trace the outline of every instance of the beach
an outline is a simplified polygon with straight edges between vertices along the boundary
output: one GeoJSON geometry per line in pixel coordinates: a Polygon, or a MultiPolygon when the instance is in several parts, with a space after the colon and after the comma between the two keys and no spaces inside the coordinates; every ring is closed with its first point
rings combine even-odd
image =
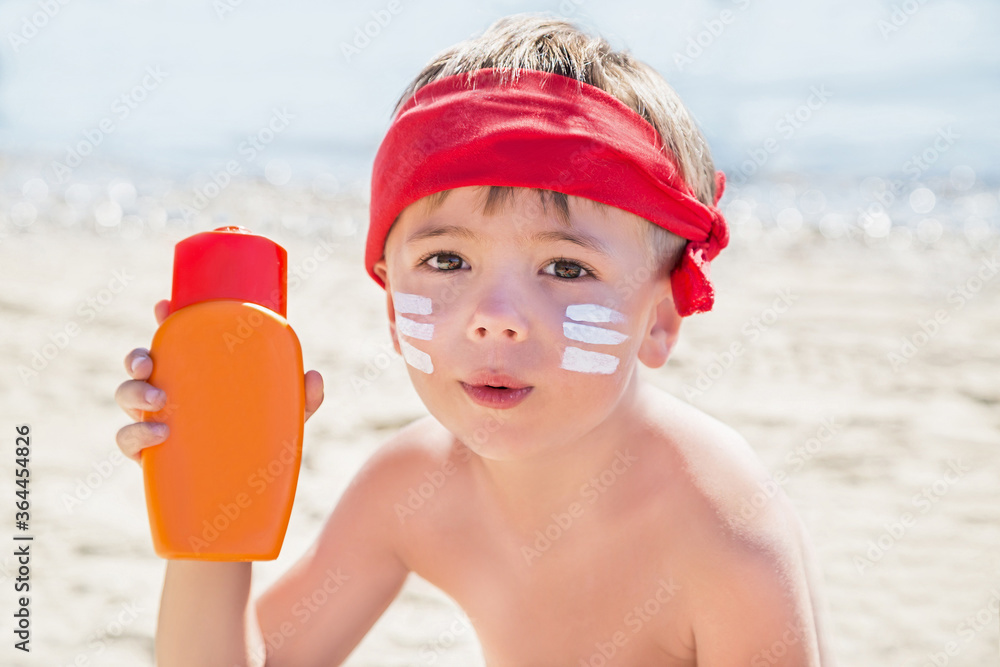
{"type": "MultiPolygon", "coordinates": [[[[775,187],[800,205],[800,219],[778,204],[756,206],[746,190],[734,189],[722,203],[733,225],[731,242],[711,267],[718,298],[714,311],[686,319],[674,354],[662,369],[640,369],[643,377],[743,433],[793,503],[811,538],[822,573],[834,650],[841,665],[986,665],[997,660],[1000,593],[1000,277],[1000,248],[995,225],[968,223],[969,215],[995,222],[997,189],[937,189],[937,225],[894,216],[891,231],[857,223],[856,207],[843,206],[833,218],[834,192],[817,208],[808,183],[775,187]]],[[[318,369],[325,379],[325,403],[305,426],[303,460],[293,511],[279,559],[254,565],[255,596],[291,566],[309,546],[357,468],[396,429],[426,414],[388,337],[384,292],[365,273],[362,262],[367,203],[321,181],[277,187],[262,180],[236,179],[202,207],[194,206],[190,189],[168,184],[137,185],[120,179],[69,192],[43,189],[5,194],[0,216],[0,403],[3,407],[3,540],[30,534],[31,653],[14,650],[10,629],[19,566],[11,548],[0,549],[0,614],[5,620],[0,662],[5,665],[150,665],[165,562],[152,552],[140,466],[118,454],[114,433],[130,421],[114,402],[115,387],[127,378],[122,360],[133,347],[147,347],[156,328],[153,305],[169,295],[174,243],[191,234],[225,224],[242,224],[287,248],[289,261],[288,319],[301,341],[306,369],[318,369]],[[15,425],[30,425],[30,527],[24,532],[13,527],[15,425]]],[[[347,661],[346,666],[482,665],[476,635],[455,602],[413,574],[398,597],[347,661]]],[[[748,500],[749,507],[776,491],[771,486],[748,500]]]]}

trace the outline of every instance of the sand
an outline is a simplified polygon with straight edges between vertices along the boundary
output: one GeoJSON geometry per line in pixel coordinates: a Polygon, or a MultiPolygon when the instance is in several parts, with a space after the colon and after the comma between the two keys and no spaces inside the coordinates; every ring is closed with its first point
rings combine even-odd
{"type": "MultiPolygon", "coordinates": [[[[776,226],[768,215],[746,218],[734,210],[733,242],[712,269],[720,297],[715,311],[685,321],[677,350],[665,368],[642,371],[647,380],[686,399],[744,433],[787,492],[808,527],[823,572],[833,640],[841,665],[985,665],[997,660],[1000,593],[1000,338],[1000,278],[996,277],[1000,246],[995,235],[947,232],[933,242],[894,232],[886,238],[819,232],[813,224],[776,226]]],[[[140,467],[116,454],[115,431],[129,421],[112,397],[125,375],[122,360],[130,348],[148,345],[155,328],[152,305],[169,294],[173,244],[188,234],[228,222],[242,223],[284,244],[299,279],[289,294],[289,318],[303,345],[305,365],[326,377],[326,404],[306,425],[304,459],[294,508],[280,559],[254,565],[254,589],[258,593],[290,566],[310,544],[353,473],[393,430],[426,413],[388,340],[383,293],[362,271],[364,202],[316,189],[235,183],[191,226],[177,224],[178,193],[149,186],[115,191],[120,210],[96,186],[86,195],[33,192],[32,210],[13,208],[22,193],[8,193],[0,210],[0,395],[3,456],[0,568],[0,616],[4,617],[0,665],[150,665],[164,564],[151,549],[140,467]],[[31,425],[31,655],[14,650],[10,626],[15,604],[13,445],[15,424],[31,425]],[[43,360],[26,377],[36,351],[43,360]]],[[[481,665],[476,638],[456,604],[413,574],[400,595],[346,662],[350,667],[401,665],[481,665]]]]}

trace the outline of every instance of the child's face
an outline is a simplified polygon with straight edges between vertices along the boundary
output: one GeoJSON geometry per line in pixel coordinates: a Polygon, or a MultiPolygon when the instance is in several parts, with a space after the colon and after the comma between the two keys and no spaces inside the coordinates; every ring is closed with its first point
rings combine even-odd
{"type": "Polygon", "coordinates": [[[374,268],[386,284],[390,325],[395,345],[403,355],[416,391],[436,419],[484,458],[502,460],[523,458],[575,442],[601,426],[615,428],[612,416],[635,371],[637,358],[653,368],[663,364],[675,339],[680,320],[673,307],[668,277],[655,277],[643,220],[629,213],[569,196],[570,226],[564,225],[550,204],[545,212],[536,192],[520,188],[504,211],[486,217],[479,208],[487,188],[466,187],[453,190],[438,209],[430,212],[421,200],[405,209],[389,233],[383,258],[374,268]]]}

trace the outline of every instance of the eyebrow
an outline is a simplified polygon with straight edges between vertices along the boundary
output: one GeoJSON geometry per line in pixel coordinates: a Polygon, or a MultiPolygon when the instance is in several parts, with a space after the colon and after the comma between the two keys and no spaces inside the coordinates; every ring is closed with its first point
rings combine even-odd
{"type": "MultiPolygon", "coordinates": [[[[611,254],[607,247],[597,239],[589,235],[574,233],[564,230],[551,230],[536,233],[529,239],[534,242],[547,242],[566,241],[600,254],[607,256],[611,254]]],[[[407,245],[423,239],[450,236],[461,238],[475,242],[482,242],[482,237],[474,231],[466,227],[455,225],[443,225],[428,228],[414,232],[405,240],[407,245]]]]}

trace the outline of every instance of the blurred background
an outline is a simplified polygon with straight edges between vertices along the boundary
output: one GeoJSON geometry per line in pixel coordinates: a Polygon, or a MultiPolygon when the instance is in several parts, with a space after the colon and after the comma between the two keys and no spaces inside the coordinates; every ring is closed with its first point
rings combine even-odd
{"type": "MultiPolygon", "coordinates": [[[[920,178],[928,178],[965,165],[981,179],[997,178],[998,123],[1000,55],[992,35],[1000,8],[990,0],[797,2],[742,0],[601,3],[581,0],[554,2],[397,2],[392,11],[378,2],[329,3],[301,0],[273,4],[252,0],[181,0],[169,4],[139,0],[40,3],[36,0],[7,0],[0,9],[5,35],[0,74],[0,145],[7,156],[65,161],[78,143],[103,133],[83,162],[119,164],[184,181],[240,157],[239,144],[265,126],[276,108],[289,113],[288,126],[244,169],[282,186],[287,179],[306,180],[328,172],[345,183],[366,182],[373,154],[387,125],[393,103],[420,66],[445,47],[479,32],[500,15],[524,11],[546,11],[572,19],[654,66],[679,92],[709,138],[718,166],[733,175],[756,176],[786,172],[847,176],[902,174],[905,162],[932,143],[938,130],[951,128],[955,138],[946,158],[934,161],[920,178]],[[742,164],[771,137],[779,146],[764,164],[752,170],[742,164]],[[104,118],[111,120],[112,131],[99,131],[104,118]]],[[[41,177],[53,188],[56,178],[43,163],[41,177]]]]}
{"type": "MultiPolygon", "coordinates": [[[[33,424],[34,646],[30,657],[10,647],[13,558],[0,556],[0,664],[150,665],[163,565],[149,544],[140,470],[115,455],[114,434],[128,420],[112,402],[126,352],[150,342],[154,302],[169,295],[173,244],[192,233],[231,223],[243,224],[284,244],[297,279],[289,292],[289,318],[302,341],[307,366],[325,374],[327,404],[308,424],[302,478],[282,557],[254,568],[257,593],[306,549],[354,471],[392,430],[425,412],[388,340],[382,293],[361,268],[371,163],[401,91],[431,57],[510,13],[545,12],[567,18],[657,68],[692,111],[729,183],[721,205],[733,229],[733,242],[712,268],[720,296],[715,312],[690,319],[671,362],[645,377],[744,432],[771,470],[787,473],[785,487],[814,537],[827,585],[834,636],[842,664],[981,665],[997,654],[1000,595],[1000,482],[996,454],[1000,431],[1000,283],[997,274],[1000,131],[1000,4],[989,0],[756,0],[364,1],[341,3],[300,0],[3,0],[0,13],[0,427],[11,442],[14,424],[33,424]],[[907,511],[917,519],[900,537],[893,528],[907,511]],[[784,293],[796,304],[780,315],[771,306],[784,293]],[[747,344],[740,359],[724,357],[734,341],[747,344]]],[[[452,601],[416,576],[350,659],[347,665],[482,664],[473,631],[452,601]]],[[[12,475],[4,474],[0,497],[13,498],[12,475]]],[[[7,446],[0,470],[12,469],[7,446]]]]}

